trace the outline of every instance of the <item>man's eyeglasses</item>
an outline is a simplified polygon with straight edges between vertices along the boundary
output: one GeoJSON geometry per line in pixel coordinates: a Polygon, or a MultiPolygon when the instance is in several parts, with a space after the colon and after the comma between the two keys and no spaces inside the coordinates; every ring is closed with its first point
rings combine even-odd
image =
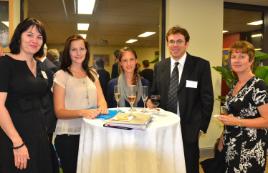
{"type": "Polygon", "coordinates": [[[168,43],[168,44],[173,45],[178,44],[176,45],[180,45],[184,44],[185,41],[183,40],[175,40],[177,41],[173,40],[169,40],[168,43]]]}

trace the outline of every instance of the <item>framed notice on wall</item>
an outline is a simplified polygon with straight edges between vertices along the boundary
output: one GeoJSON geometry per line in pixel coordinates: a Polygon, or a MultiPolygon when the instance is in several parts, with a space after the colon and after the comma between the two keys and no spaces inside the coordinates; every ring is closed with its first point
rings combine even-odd
{"type": "Polygon", "coordinates": [[[104,61],[104,65],[107,66],[109,66],[110,63],[109,62],[110,56],[107,54],[94,54],[93,57],[93,61],[95,65],[96,60],[101,59],[104,61]]]}
{"type": "Polygon", "coordinates": [[[7,46],[8,48],[9,38],[9,2],[7,1],[0,1],[0,47],[6,48],[7,46]]]}

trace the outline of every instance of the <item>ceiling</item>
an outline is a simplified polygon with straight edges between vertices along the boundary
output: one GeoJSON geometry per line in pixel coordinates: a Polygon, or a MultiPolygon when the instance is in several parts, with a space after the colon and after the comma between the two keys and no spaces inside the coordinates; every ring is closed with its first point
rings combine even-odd
{"type": "MultiPolygon", "coordinates": [[[[161,0],[96,0],[95,8],[93,15],[79,15],[75,14],[74,5],[74,0],[28,0],[29,7],[28,16],[37,18],[44,22],[48,37],[48,45],[62,45],[67,37],[78,32],[76,28],[76,22],[89,22],[90,24],[88,31],[80,33],[87,33],[87,38],[90,44],[96,46],[120,46],[125,45],[125,41],[131,38],[137,38],[138,35],[146,31],[156,31],[155,35],[145,38],[138,38],[138,42],[132,44],[136,46],[149,47],[158,47],[159,41],[159,23],[161,7],[161,0]]],[[[225,9],[224,14],[224,28],[231,32],[257,30],[261,27],[254,27],[245,25],[245,23],[262,18],[262,14],[258,12],[239,11],[237,10],[225,9]]],[[[241,3],[257,5],[268,6],[268,0],[225,0],[225,2],[241,3]]]]}
{"type": "Polygon", "coordinates": [[[125,41],[131,38],[137,38],[138,35],[146,31],[156,31],[156,34],[147,38],[142,38],[135,44],[141,46],[158,46],[159,16],[161,4],[161,0],[96,0],[96,2],[93,15],[77,15],[74,11],[74,0],[29,0],[29,8],[28,16],[37,18],[44,22],[48,36],[48,44],[62,44],[68,36],[77,33],[76,24],[78,22],[90,22],[89,31],[81,33],[87,33],[87,38],[91,45],[107,46],[105,45],[116,46],[124,45],[125,41]]]}

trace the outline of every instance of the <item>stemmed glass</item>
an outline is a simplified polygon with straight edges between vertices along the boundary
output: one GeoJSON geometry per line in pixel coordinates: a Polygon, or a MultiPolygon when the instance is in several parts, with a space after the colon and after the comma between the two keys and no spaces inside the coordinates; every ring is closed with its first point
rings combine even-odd
{"type": "Polygon", "coordinates": [[[158,114],[158,109],[157,108],[160,104],[160,95],[151,95],[150,98],[152,102],[156,107],[156,108],[155,111],[156,109],[156,114],[158,114]]]}
{"type": "Polygon", "coordinates": [[[142,86],[142,98],[144,105],[143,111],[141,112],[146,112],[145,104],[147,99],[148,99],[148,86],[142,86]]]}
{"type": "Polygon", "coordinates": [[[227,106],[224,105],[220,107],[220,114],[228,114],[228,110],[227,106]]]}
{"type": "Polygon", "coordinates": [[[128,101],[131,107],[130,111],[133,112],[134,108],[133,110],[133,105],[135,102],[137,93],[137,89],[136,85],[131,85],[127,87],[127,95],[128,101]]]}
{"type": "Polygon", "coordinates": [[[118,85],[115,85],[114,88],[114,96],[117,103],[117,112],[119,112],[119,104],[118,106],[120,98],[120,93],[118,85]]]}

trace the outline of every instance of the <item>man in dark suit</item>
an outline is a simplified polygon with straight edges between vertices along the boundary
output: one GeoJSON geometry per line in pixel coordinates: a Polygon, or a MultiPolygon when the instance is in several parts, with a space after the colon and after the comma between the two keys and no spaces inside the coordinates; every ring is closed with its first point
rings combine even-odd
{"type": "MultiPolygon", "coordinates": [[[[181,128],[184,147],[184,151],[187,173],[199,173],[199,136],[201,132],[206,134],[210,120],[213,108],[213,91],[210,67],[209,62],[199,57],[193,56],[186,52],[189,44],[190,37],[186,29],[176,26],[167,31],[166,40],[171,57],[161,61],[155,65],[154,72],[154,77],[152,89],[152,94],[160,94],[160,107],[166,110],[176,113],[181,118],[181,128]],[[171,88],[171,81],[173,81],[173,69],[178,75],[175,87],[171,88]],[[176,91],[173,98],[171,93],[175,90],[176,91]],[[169,103],[175,99],[175,104],[169,103]],[[178,64],[176,68],[174,64],[178,64]]],[[[151,101],[148,101],[147,106],[153,106],[151,101]]]]}
{"type": "Polygon", "coordinates": [[[99,79],[102,89],[105,99],[107,100],[107,95],[108,83],[110,80],[110,73],[104,68],[104,64],[105,64],[103,59],[97,59],[95,62],[95,67],[97,71],[97,72],[99,75],[99,79]]]}
{"type": "Polygon", "coordinates": [[[144,60],[142,61],[143,67],[144,68],[140,73],[140,75],[146,79],[150,82],[150,87],[152,86],[153,76],[153,70],[149,68],[150,63],[149,62],[148,60],[144,60]]]}
{"type": "MultiPolygon", "coordinates": [[[[41,110],[45,116],[44,118],[44,122],[46,126],[47,133],[50,144],[51,156],[53,171],[53,173],[59,173],[59,169],[58,160],[52,141],[53,134],[55,130],[57,120],[56,116],[54,112],[53,95],[53,94],[50,90],[42,99],[42,110],[41,110]]],[[[51,88],[53,84],[53,78],[54,74],[59,68],[51,61],[46,57],[47,53],[47,48],[45,44],[44,49],[44,56],[36,58],[38,59],[38,63],[40,63],[40,67],[42,72],[43,77],[47,79],[48,80],[49,88],[51,88]]]]}
{"type": "Polygon", "coordinates": [[[118,49],[114,51],[114,54],[115,62],[112,66],[112,68],[111,79],[115,78],[119,76],[119,64],[118,63],[120,54],[120,50],[118,49]]]}

